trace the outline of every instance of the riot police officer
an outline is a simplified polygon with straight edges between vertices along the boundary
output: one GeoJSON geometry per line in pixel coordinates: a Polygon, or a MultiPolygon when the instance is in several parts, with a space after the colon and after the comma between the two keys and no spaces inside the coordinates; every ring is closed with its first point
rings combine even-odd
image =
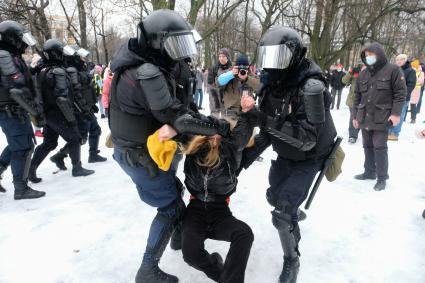
{"type": "MultiPolygon", "coordinates": [[[[72,46],[76,51],[75,55],[66,57],[67,66],[66,71],[71,80],[75,108],[74,106],[76,116],[78,123],[78,128],[84,144],[88,139],[89,147],[89,155],[88,162],[90,163],[107,161],[107,159],[99,155],[99,142],[101,133],[101,129],[94,114],[98,112],[96,95],[87,66],[85,62],[90,52],[77,46],[72,46]]],[[[54,162],[59,169],[63,170],[67,169],[64,162],[64,158],[66,158],[68,154],[68,146],[65,146],[57,153],[49,159],[54,162]]]]}
{"type": "Polygon", "coordinates": [[[272,163],[269,174],[269,182],[270,186],[267,191],[267,200],[275,208],[272,212],[272,223],[278,231],[284,254],[284,260],[283,269],[279,279],[281,283],[296,282],[299,266],[299,255],[298,244],[301,237],[298,221],[297,211],[302,202],[306,199],[309,189],[324,161],[330,152],[336,136],[336,132],[329,109],[330,103],[330,96],[325,84],[325,79],[321,70],[312,60],[305,58],[306,51],[301,38],[297,32],[292,29],[284,27],[275,27],[266,32],[261,39],[258,49],[258,67],[263,69],[263,85],[259,94],[260,98],[259,104],[261,112],[265,115],[264,121],[259,135],[255,137],[256,148],[246,150],[244,167],[248,166],[266,148],[271,144],[278,157],[272,163]]]}
{"type": "Polygon", "coordinates": [[[132,38],[117,51],[111,63],[111,69],[114,75],[111,87],[111,96],[109,109],[111,134],[115,146],[114,153],[114,158],[136,185],[140,197],[143,202],[157,208],[158,212],[151,225],[144,257],[136,276],[136,283],[178,282],[178,278],[162,271],[158,266],[159,261],[182,214],[185,207],[177,189],[174,166],[168,171],[161,171],[148,154],[146,145],[148,136],[152,134],[166,124],[170,124],[180,133],[191,133],[209,135],[220,134],[226,136],[229,132],[228,123],[206,118],[192,112],[176,98],[176,83],[172,74],[173,69],[178,61],[196,55],[197,51],[191,28],[183,18],[172,10],[156,10],[138,24],[138,38],[132,38]]]}
{"type": "Polygon", "coordinates": [[[77,126],[77,120],[74,111],[74,101],[72,90],[72,86],[64,64],[64,55],[70,56],[75,54],[75,50],[71,47],[66,45],[55,39],[48,39],[43,46],[43,52],[44,56],[43,63],[47,65],[37,75],[37,79],[43,99],[43,105],[46,117],[47,124],[44,128],[44,136],[43,143],[36,147],[31,163],[29,175],[30,181],[36,183],[42,180],[36,176],[36,170],[41,163],[49,153],[57,147],[59,135],[66,141],[73,167],[72,172],[72,176],[76,177],[81,176],[86,176],[94,173],[94,171],[85,169],[81,166],[80,155],[81,157],[80,146],[81,138],[77,126]]]}
{"type": "Polygon", "coordinates": [[[26,31],[22,25],[13,21],[4,21],[0,23],[0,69],[1,73],[0,92],[0,125],[6,137],[8,144],[0,156],[0,177],[10,163],[13,176],[13,181],[15,190],[14,195],[14,200],[38,198],[45,196],[45,192],[37,191],[32,189],[27,185],[28,179],[28,172],[32,154],[34,147],[33,139],[34,137],[29,115],[30,114],[41,124],[44,119],[41,107],[36,101],[34,95],[34,90],[30,73],[22,58],[22,55],[28,46],[33,46],[37,43],[30,33],[26,31]]]}

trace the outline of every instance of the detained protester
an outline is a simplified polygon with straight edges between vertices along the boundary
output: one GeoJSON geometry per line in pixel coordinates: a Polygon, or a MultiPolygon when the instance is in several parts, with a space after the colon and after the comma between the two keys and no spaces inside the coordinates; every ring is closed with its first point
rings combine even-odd
{"type": "Polygon", "coordinates": [[[297,212],[300,205],[306,199],[311,185],[316,175],[322,167],[333,146],[336,132],[330,112],[331,97],[326,85],[324,76],[319,66],[309,59],[305,58],[307,49],[303,44],[301,37],[294,29],[280,26],[269,29],[261,38],[258,50],[258,67],[265,71],[262,79],[263,85],[259,93],[259,108],[266,118],[260,128],[260,134],[255,137],[255,146],[245,150],[242,166],[246,169],[261,152],[271,145],[278,156],[272,163],[269,174],[269,187],[266,194],[267,200],[274,208],[272,212],[272,222],[278,232],[284,254],[282,271],[278,281],[282,283],[296,282],[300,265],[299,258],[300,254],[298,246],[301,238],[297,212]]]}
{"type": "Polygon", "coordinates": [[[233,283],[244,282],[246,266],[253,240],[253,233],[248,225],[234,217],[229,208],[229,197],[235,192],[237,184],[237,174],[241,159],[243,150],[250,138],[256,121],[255,117],[250,119],[248,111],[254,107],[255,102],[252,97],[245,95],[242,98],[242,112],[229,136],[224,138],[216,135],[212,137],[196,136],[188,143],[183,145],[186,156],[184,170],[186,187],[191,194],[190,201],[183,220],[182,243],[182,249],[184,260],[193,267],[205,273],[208,277],[216,282],[223,282],[233,283]],[[206,239],[212,239],[231,242],[225,263],[218,253],[208,253],[203,246],[206,239]]]}
{"type": "Polygon", "coordinates": [[[224,108],[222,114],[226,117],[236,119],[241,110],[241,95],[249,95],[253,96],[255,90],[259,87],[260,81],[258,77],[251,73],[250,68],[250,63],[247,56],[244,54],[240,54],[236,60],[236,64],[229,71],[218,76],[216,83],[220,88],[220,90],[223,94],[223,100],[224,108]]]}
{"type": "Polygon", "coordinates": [[[405,78],[401,70],[397,65],[389,63],[387,59],[382,46],[377,43],[370,43],[364,47],[361,57],[366,67],[360,74],[357,80],[354,101],[354,117],[353,124],[355,128],[361,128],[364,152],[365,156],[364,167],[364,172],[354,177],[358,180],[378,180],[373,188],[377,191],[384,190],[386,186],[386,181],[389,177],[388,172],[388,149],[387,145],[388,135],[388,130],[398,126],[403,109],[406,104],[406,87],[405,78]]]}
{"type": "Polygon", "coordinates": [[[183,215],[185,205],[181,198],[181,189],[177,185],[173,165],[167,170],[160,169],[148,152],[147,143],[148,137],[155,133],[166,124],[171,125],[179,133],[228,136],[229,126],[227,122],[212,120],[192,112],[176,98],[176,83],[172,72],[178,62],[197,55],[196,43],[190,25],[176,12],[169,10],[156,10],[139,23],[137,38],[132,38],[116,52],[111,63],[111,69],[114,74],[111,89],[109,120],[114,147],[114,159],[135,184],[141,200],[151,206],[157,208],[157,214],[151,224],[147,244],[141,265],[136,276],[136,283],[179,282],[177,277],[166,273],[159,268],[159,262],[177,224],[183,215]]]}
{"type": "MultiPolygon", "coordinates": [[[[66,56],[67,66],[66,71],[71,81],[74,106],[75,104],[74,111],[77,121],[77,126],[83,143],[84,145],[88,139],[89,149],[89,154],[88,163],[103,162],[107,160],[107,159],[99,155],[99,144],[101,132],[101,128],[97,121],[95,114],[99,111],[96,105],[97,101],[94,88],[91,82],[91,77],[89,73],[85,62],[90,53],[86,50],[77,46],[75,46],[76,54],[71,56],[66,56]]],[[[61,170],[67,170],[64,160],[68,155],[69,151],[68,143],[54,155],[49,158],[61,170]]]]}
{"type": "Polygon", "coordinates": [[[57,147],[59,135],[65,140],[72,163],[72,177],[78,177],[92,175],[94,171],[83,168],[81,164],[81,139],[77,124],[78,124],[73,103],[74,99],[72,89],[71,79],[66,71],[65,56],[71,56],[75,54],[75,50],[71,47],[55,39],[51,39],[46,41],[43,47],[43,52],[44,56],[40,72],[36,75],[37,82],[43,101],[43,106],[46,117],[47,124],[44,128],[44,136],[43,143],[36,147],[31,162],[29,173],[29,180],[34,183],[38,183],[43,180],[37,176],[36,171],[39,166],[51,151],[57,147]]]}
{"type": "MultiPolygon", "coordinates": [[[[45,120],[42,108],[36,99],[31,74],[22,57],[28,46],[34,46],[36,42],[32,35],[19,23],[12,21],[4,21],[0,23],[0,75],[1,79],[0,90],[0,125],[7,141],[7,145],[3,150],[0,156],[0,180],[3,173],[10,163],[13,177],[14,191],[14,200],[39,198],[45,196],[45,192],[34,190],[28,186],[28,176],[32,153],[34,149],[34,137],[30,114],[37,125],[42,126],[45,124],[45,120]]],[[[6,192],[6,190],[0,185],[0,192],[6,192]]]]}

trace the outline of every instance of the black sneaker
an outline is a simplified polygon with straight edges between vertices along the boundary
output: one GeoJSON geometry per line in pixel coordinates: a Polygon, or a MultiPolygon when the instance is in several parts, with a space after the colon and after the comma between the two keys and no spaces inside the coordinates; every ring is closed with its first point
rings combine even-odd
{"type": "Polygon", "coordinates": [[[296,283],[300,265],[299,258],[297,257],[292,259],[290,258],[284,257],[283,269],[281,274],[279,278],[279,283],[296,283]]]}
{"type": "Polygon", "coordinates": [[[157,266],[159,265],[150,266],[146,266],[142,265],[139,269],[136,276],[135,281],[137,283],[176,283],[179,281],[177,277],[164,272],[157,266]]]}
{"type": "Polygon", "coordinates": [[[364,173],[356,175],[353,177],[358,180],[374,180],[376,179],[376,175],[364,173]]]}
{"type": "Polygon", "coordinates": [[[101,114],[101,119],[106,118],[105,114],[101,114]]]}
{"type": "Polygon", "coordinates": [[[98,150],[94,152],[90,152],[88,160],[88,164],[89,163],[104,162],[107,161],[107,158],[103,157],[98,154],[100,151],[98,150]]]}
{"type": "Polygon", "coordinates": [[[386,181],[384,180],[378,180],[374,187],[374,190],[377,191],[385,190],[386,185],[386,181]]]}
{"type": "Polygon", "coordinates": [[[43,197],[47,194],[46,193],[42,191],[38,191],[33,189],[28,186],[27,185],[25,189],[18,189],[15,187],[14,199],[16,200],[29,199],[34,199],[43,197]]]}
{"type": "Polygon", "coordinates": [[[75,165],[72,170],[72,176],[74,177],[87,176],[95,173],[95,171],[93,170],[89,170],[84,168],[80,165],[75,165]]]}
{"type": "Polygon", "coordinates": [[[50,157],[50,159],[54,164],[55,162],[56,167],[61,170],[67,170],[67,167],[65,165],[64,160],[66,157],[66,155],[62,154],[59,151],[58,153],[50,157]]]}
{"type": "Polygon", "coordinates": [[[37,177],[36,172],[36,170],[30,168],[28,176],[28,180],[32,182],[33,183],[40,183],[42,180],[42,178],[37,177]]]}

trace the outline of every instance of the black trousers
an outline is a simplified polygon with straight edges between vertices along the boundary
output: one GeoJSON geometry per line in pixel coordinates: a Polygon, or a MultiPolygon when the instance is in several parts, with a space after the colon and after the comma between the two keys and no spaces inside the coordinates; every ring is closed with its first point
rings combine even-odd
{"type": "Polygon", "coordinates": [[[349,130],[349,137],[357,139],[360,129],[358,129],[354,128],[353,124],[354,116],[354,108],[352,107],[350,107],[350,113],[349,130]]]}
{"type": "Polygon", "coordinates": [[[388,131],[376,131],[372,130],[370,131],[362,129],[363,144],[365,156],[364,168],[366,174],[377,175],[378,180],[385,180],[389,178],[388,173],[388,150],[387,145],[388,135],[388,131]]]}
{"type": "Polygon", "coordinates": [[[332,98],[332,102],[331,109],[334,109],[335,103],[335,97],[338,96],[337,103],[337,109],[341,108],[340,107],[341,98],[342,92],[343,89],[338,89],[332,88],[331,92],[332,98]]]}
{"type": "Polygon", "coordinates": [[[80,164],[80,148],[81,150],[80,140],[81,138],[77,126],[71,126],[66,123],[65,118],[60,114],[56,113],[47,115],[47,124],[44,128],[44,134],[43,143],[36,147],[33,156],[31,163],[31,167],[37,168],[47,156],[48,154],[56,148],[58,144],[58,139],[60,135],[66,142],[69,152],[70,157],[74,166],[80,164]]]}
{"type": "Polygon", "coordinates": [[[217,282],[234,283],[244,282],[245,271],[251,248],[254,237],[251,229],[247,224],[233,217],[227,203],[207,203],[197,200],[191,200],[186,210],[182,228],[182,250],[184,259],[188,264],[197,269],[204,272],[208,277],[217,282]],[[212,256],[205,250],[204,243],[206,239],[211,239],[230,242],[230,248],[224,264],[224,269],[221,270],[212,256]]]}

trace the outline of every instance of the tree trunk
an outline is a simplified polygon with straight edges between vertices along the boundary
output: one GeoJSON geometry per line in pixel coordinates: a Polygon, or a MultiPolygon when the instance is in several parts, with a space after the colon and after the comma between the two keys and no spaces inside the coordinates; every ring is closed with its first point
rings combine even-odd
{"type": "Polygon", "coordinates": [[[81,47],[86,48],[87,48],[87,16],[85,8],[85,0],[77,0],[77,4],[79,17],[80,31],[80,41],[81,47]]]}

